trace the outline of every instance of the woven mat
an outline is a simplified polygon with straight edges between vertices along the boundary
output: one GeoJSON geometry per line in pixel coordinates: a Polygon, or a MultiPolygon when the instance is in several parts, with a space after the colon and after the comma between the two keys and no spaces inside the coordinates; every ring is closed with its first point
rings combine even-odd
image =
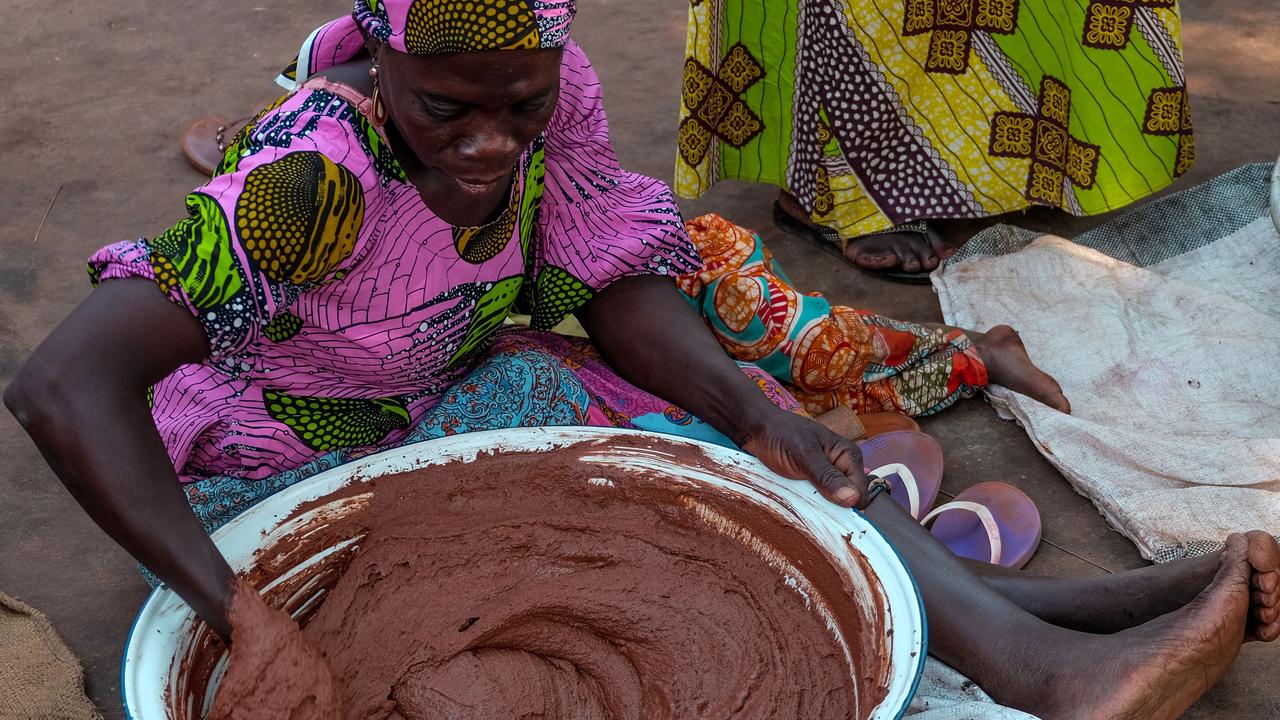
{"type": "Polygon", "coordinates": [[[0,592],[0,718],[7,720],[100,720],[102,716],[86,696],[83,687],[83,672],[80,663],[59,637],[45,615],[15,599],[0,592]]]}

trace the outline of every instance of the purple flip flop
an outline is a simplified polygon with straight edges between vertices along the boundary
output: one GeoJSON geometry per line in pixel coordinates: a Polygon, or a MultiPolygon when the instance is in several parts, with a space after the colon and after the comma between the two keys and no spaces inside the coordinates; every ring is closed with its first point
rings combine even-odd
{"type": "Polygon", "coordinates": [[[963,491],[953,501],[937,507],[926,515],[921,522],[927,528],[932,521],[931,531],[935,538],[958,556],[1017,569],[1023,567],[1038,549],[1042,530],[1040,514],[1032,501],[1025,493],[1010,485],[998,482],[981,482],[963,491]]]}
{"type": "Polygon", "coordinates": [[[865,475],[888,479],[890,484],[889,496],[918,520],[930,511],[936,501],[943,474],[943,455],[938,443],[930,436],[921,432],[904,430],[885,433],[859,442],[865,475]]]}

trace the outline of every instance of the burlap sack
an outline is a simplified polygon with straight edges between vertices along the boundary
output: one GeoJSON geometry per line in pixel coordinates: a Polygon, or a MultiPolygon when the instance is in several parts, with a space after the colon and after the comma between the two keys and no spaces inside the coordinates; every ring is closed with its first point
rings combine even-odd
{"type": "Polygon", "coordinates": [[[57,634],[46,616],[16,599],[0,593],[0,720],[101,720],[102,715],[84,694],[82,666],[57,634]]]}

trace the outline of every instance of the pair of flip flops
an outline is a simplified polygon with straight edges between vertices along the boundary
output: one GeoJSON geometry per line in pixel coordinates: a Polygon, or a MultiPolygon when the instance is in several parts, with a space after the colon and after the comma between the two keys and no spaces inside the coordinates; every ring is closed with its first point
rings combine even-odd
{"type": "Polygon", "coordinates": [[[859,442],[867,476],[888,479],[890,486],[889,496],[931,531],[934,537],[958,556],[1013,568],[1022,568],[1036,552],[1041,538],[1041,520],[1037,508],[1027,495],[1011,485],[998,482],[981,482],[963,491],[950,502],[935,507],[943,475],[943,453],[933,438],[921,432],[898,431],[887,433],[859,442]]]}

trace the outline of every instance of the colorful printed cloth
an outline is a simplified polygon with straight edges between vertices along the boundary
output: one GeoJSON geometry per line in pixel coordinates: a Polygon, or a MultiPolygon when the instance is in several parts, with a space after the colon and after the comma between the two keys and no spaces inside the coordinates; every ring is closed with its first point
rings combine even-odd
{"type": "Polygon", "coordinates": [[[842,405],[862,414],[889,410],[915,416],[930,415],[980,391],[988,382],[986,367],[968,338],[958,330],[946,331],[889,319],[866,311],[832,305],[818,294],[802,294],[791,285],[758,235],[713,214],[691,220],[685,225],[704,260],[703,271],[679,278],[679,285],[707,320],[715,336],[733,357],[755,364],[783,383],[811,414],[817,415],[842,405]]]}
{"type": "Polygon", "coordinates": [[[562,48],[568,44],[571,26],[576,13],[576,0],[355,0],[352,14],[338,18],[316,29],[304,42],[299,53],[277,78],[276,82],[288,90],[295,90],[315,72],[350,59],[365,48],[361,30],[397,51],[412,54],[431,54],[513,49],[562,48]]]}
{"type": "Polygon", "coordinates": [[[576,0],[355,0],[352,16],[370,35],[398,51],[413,54],[427,54],[563,47],[567,43],[571,24],[576,12],[576,0]]]}
{"type": "MultiPolygon", "coordinates": [[[[714,214],[688,221],[686,228],[707,263],[702,271],[680,277],[678,283],[744,372],[775,405],[788,411],[820,413],[842,404],[858,412],[897,411],[915,415],[930,414],[976,392],[988,382],[985,367],[963,333],[937,331],[830,304],[820,296],[801,294],[791,286],[758,236],[714,214]]],[[[198,517],[210,532],[264,498],[313,475],[378,450],[466,432],[520,427],[574,425],[633,428],[676,435],[734,447],[727,437],[688,412],[629,384],[608,367],[588,340],[508,327],[497,335],[484,358],[465,377],[453,383],[405,436],[375,445],[335,449],[297,467],[258,480],[231,473],[197,480],[186,486],[187,497],[198,517]]]]}
{"type": "MultiPolygon", "coordinates": [[[[315,78],[281,99],[235,138],[214,179],[186,197],[189,217],[155,238],[112,244],[89,259],[93,280],[133,276],[149,278],[202,323],[212,352],[207,362],[184,366],[152,388],[152,416],[183,482],[220,475],[262,480],[344,449],[393,446],[405,441],[451,387],[473,369],[517,300],[531,313],[535,329],[549,329],[618,277],[640,274],[679,275],[701,267],[669,191],[661,182],[620,170],[612,149],[597,76],[580,48],[570,42],[564,50],[560,102],[544,134],[530,146],[514,169],[509,205],[496,220],[481,227],[452,227],[429,210],[367,115],[369,101],[345,86],[315,78]]],[[[363,46],[324,36],[333,44],[313,48],[311,73],[354,58],[363,46]]]]}
{"type": "MultiPolygon", "coordinates": [[[[678,278],[678,283],[726,349],[739,358],[739,367],[775,405],[788,411],[820,413],[842,404],[862,413],[892,410],[917,415],[936,412],[986,385],[986,369],[967,339],[959,331],[943,332],[829,304],[821,296],[800,294],[791,286],[758,236],[713,214],[687,222],[688,233],[707,261],[703,271],[678,278]]],[[[185,486],[187,500],[210,533],[254,504],[302,480],[378,450],[466,432],[522,427],[576,425],[633,428],[682,436],[732,447],[730,439],[688,412],[631,385],[607,366],[587,339],[508,327],[497,335],[482,361],[445,391],[408,434],[391,444],[335,449],[297,467],[257,480],[229,474],[195,480],[185,486]]]]}
{"type": "MultiPolygon", "coordinates": [[[[636,388],[620,378],[604,363],[589,341],[549,333],[510,328],[498,334],[486,357],[469,374],[449,388],[397,446],[467,432],[523,427],[577,425],[627,427],[678,435],[733,447],[729,439],[693,415],[636,388]]],[[[334,450],[293,469],[259,480],[226,475],[198,480],[185,486],[186,498],[209,533],[258,502],[302,480],[385,447],[354,449],[334,450]]],[[[740,363],[744,371],[778,407],[801,413],[800,407],[777,382],[758,368],[740,363]]]]}
{"type": "Polygon", "coordinates": [[[837,230],[843,238],[856,237],[916,219],[978,217],[1039,205],[1055,206],[1077,215],[1096,214],[1124,206],[1165,187],[1192,165],[1194,147],[1180,45],[1180,17],[1176,0],[693,0],[691,4],[676,166],[676,191],[695,198],[723,177],[772,183],[793,193],[818,224],[837,230]]]}

